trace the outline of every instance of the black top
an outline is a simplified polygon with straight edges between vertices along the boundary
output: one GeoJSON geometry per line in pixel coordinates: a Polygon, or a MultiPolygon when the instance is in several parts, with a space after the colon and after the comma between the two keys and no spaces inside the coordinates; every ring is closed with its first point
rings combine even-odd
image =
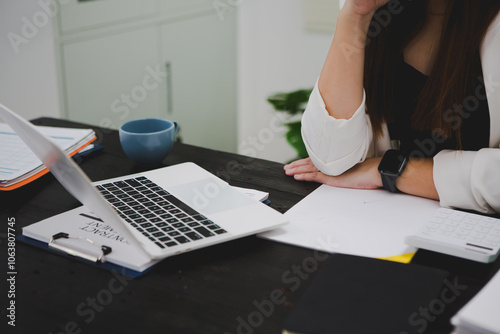
{"type": "MultiPolygon", "coordinates": [[[[457,149],[457,141],[454,137],[446,139],[438,137],[430,131],[422,132],[411,129],[411,117],[416,108],[418,97],[424,86],[428,77],[405,62],[402,56],[396,67],[394,110],[394,123],[387,123],[391,140],[399,140],[402,148],[414,156],[427,157],[432,157],[444,149],[457,149]]],[[[461,125],[462,149],[476,151],[489,146],[490,128],[489,110],[482,75],[478,79],[476,89],[468,93],[462,104],[453,106],[443,114],[444,120],[452,122],[452,127],[461,125]],[[451,112],[453,108],[460,110],[461,117],[451,112]]]]}

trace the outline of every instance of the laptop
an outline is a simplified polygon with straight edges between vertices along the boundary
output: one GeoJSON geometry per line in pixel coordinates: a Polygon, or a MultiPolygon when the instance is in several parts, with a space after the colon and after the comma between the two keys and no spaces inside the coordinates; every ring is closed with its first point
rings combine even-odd
{"type": "Polygon", "coordinates": [[[60,182],[64,188],[89,210],[114,229],[123,237],[135,243],[152,259],[159,259],[269,230],[287,223],[288,219],[282,214],[257,200],[249,197],[194,163],[184,163],[149,171],[92,183],[75,162],[33,125],[0,103],[0,117],[3,118],[60,182]]]}

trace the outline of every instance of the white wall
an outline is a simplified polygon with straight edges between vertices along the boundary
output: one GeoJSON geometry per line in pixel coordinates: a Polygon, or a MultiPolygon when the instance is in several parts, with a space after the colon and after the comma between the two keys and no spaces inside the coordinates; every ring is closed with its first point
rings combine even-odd
{"type": "MultiPolygon", "coordinates": [[[[313,86],[318,76],[331,41],[332,33],[322,33],[306,31],[304,21],[304,3],[311,0],[241,0],[228,2],[238,14],[238,145],[240,153],[255,155],[260,158],[284,162],[295,158],[295,152],[284,139],[285,127],[278,128],[280,113],[276,113],[267,101],[267,97],[278,92],[285,92],[313,86]]],[[[44,10],[39,5],[40,0],[0,0],[0,101],[28,119],[44,116],[61,117],[56,68],[56,56],[53,38],[54,34],[52,22],[40,25],[34,37],[27,38],[29,42],[18,46],[20,52],[16,53],[8,38],[10,31],[24,38],[22,30],[26,20],[34,24],[34,16],[44,10]]],[[[335,20],[336,12],[331,12],[332,20],[335,20]]]]}
{"type": "MultiPolygon", "coordinates": [[[[239,2],[238,21],[239,62],[238,67],[238,122],[239,152],[250,155],[254,153],[260,158],[282,162],[286,162],[296,157],[295,152],[286,141],[284,135],[286,129],[277,130],[276,113],[267,101],[267,97],[278,92],[285,92],[305,88],[312,88],[319,74],[331,42],[333,33],[322,33],[306,31],[304,20],[304,0],[244,0],[239,2]]],[[[332,11],[332,20],[335,20],[337,13],[332,11]]]]}
{"type": "Polygon", "coordinates": [[[44,20],[51,17],[40,7],[38,0],[0,0],[0,102],[12,109],[22,116],[28,119],[36,118],[41,116],[60,117],[60,111],[57,80],[53,26],[53,22],[44,20]],[[20,37],[21,44],[14,46],[8,37],[14,38],[10,32],[20,37]],[[36,29],[28,29],[30,22],[36,29]]]}

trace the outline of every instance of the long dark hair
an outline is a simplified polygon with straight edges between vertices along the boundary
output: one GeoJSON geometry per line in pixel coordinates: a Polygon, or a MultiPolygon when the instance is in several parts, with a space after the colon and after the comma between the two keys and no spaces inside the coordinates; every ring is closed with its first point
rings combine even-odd
{"type": "MultiPolygon", "coordinates": [[[[420,95],[412,120],[412,129],[420,131],[431,131],[439,127],[446,138],[455,136],[460,147],[460,127],[452,127],[451,122],[445,120],[444,113],[455,104],[462,104],[466,95],[475,84],[481,72],[480,49],[488,28],[500,10],[500,0],[450,0],[445,13],[441,37],[435,63],[420,95]]],[[[382,135],[382,122],[393,122],[393,101],[395,65],[402,55],[404,48],[421,29],[426,17],[425,0],[400,0],[401,8],[400,12],[390,16],[390,22],[380,30],[380,23],[374,15],[367,41],[364,76],[364,86],[367,94],[366,105],[376,137],[382,135]]],[[[389,12],[391,2],[378,10],[379,16],[389,12]]]]}

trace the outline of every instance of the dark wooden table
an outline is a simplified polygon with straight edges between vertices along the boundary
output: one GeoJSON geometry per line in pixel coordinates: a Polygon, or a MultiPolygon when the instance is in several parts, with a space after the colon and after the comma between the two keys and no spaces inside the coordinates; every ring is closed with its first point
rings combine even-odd
{"type": "MultiPolygon", "coordinates": [[[[321,266],[309,268],[305,271],[296,271],[315,253],[311,250],[272,242],[253,236],[165,259],[143,277],[130,279],[116,272],[107,271],[17,242],[16,246],[15,263],[17,273],[15,283],[15,328],[8,326],[8,333],[245,333],[280,333],[285,319],[321,266]],[[281,291],[284,297],[279,304],[268,303],[274,291],[281,291]]],[[[284,175],[282,165],[278,163],[176,143],[172,152],[163,164],[170,165],[190,160],[232,184],[270,192],[271,207],[281,212],[286,211],[319,185],[311,183],[298,182],[284,175]]],[[[7,264],[7,222],[15,218],[15,233],[20,234],[23,227],[80,205],[49,173],[40,179],[15,191],[0,193],[0,253],[2,257],[2,284],[6,282],[7,264]]],[[[450,270],[467,289],[431,323],[426,333],[450,332],[449,318],[476,293],[499,267],[499,263],[484,265],[420,250],[412,262],[450,270]]],[[[127,159],[121,149],[116,131],[94,127],[103,150],[76,161],[93,181],[139,172],[143,170],[127,159]]],[[[39,125],[85,127],[89,126],[56,119],[40,118],[32,122],[39,125]]],[[[2,326],[6,325],[7,285],[2,291],[2,326]]]]}

